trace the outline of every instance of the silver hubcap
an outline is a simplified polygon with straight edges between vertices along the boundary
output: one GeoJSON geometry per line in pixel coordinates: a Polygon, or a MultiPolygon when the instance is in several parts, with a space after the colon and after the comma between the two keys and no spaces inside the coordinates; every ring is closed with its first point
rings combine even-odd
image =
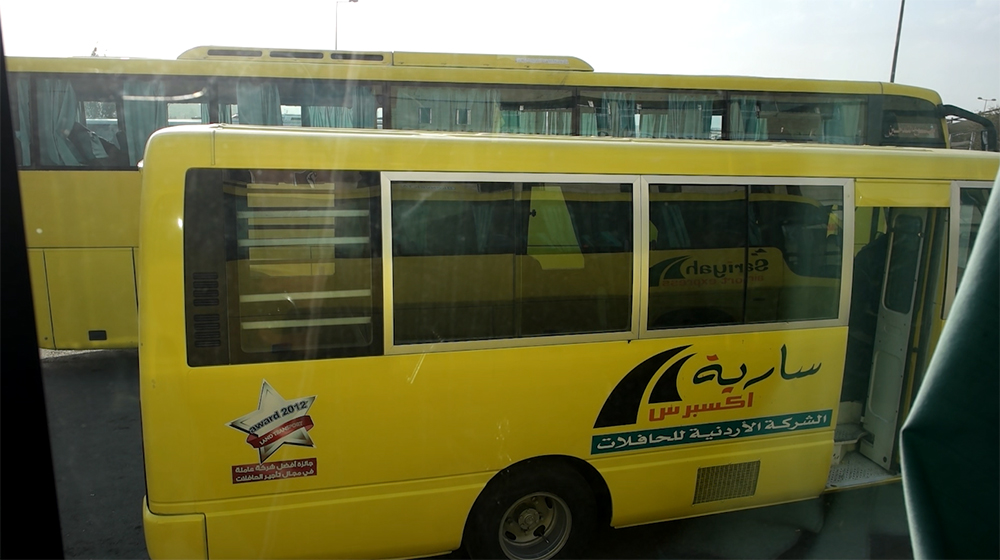
{"type": "Polygon", "coordinates": [[[499,534],[501,548],[507,557],[516,560],[541,560],[550,558],[562,549],[569,537],[572,522],[569,508],[563,500],[549,493],[535,493],[523,497],[507,510],[500,523],[499,534]]]}

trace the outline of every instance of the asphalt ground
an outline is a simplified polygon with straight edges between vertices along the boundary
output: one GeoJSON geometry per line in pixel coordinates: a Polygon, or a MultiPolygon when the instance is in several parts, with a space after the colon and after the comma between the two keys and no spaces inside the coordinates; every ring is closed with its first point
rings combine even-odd
{"type": "MultiPolygon", "coordinates": [[[[144,485],[138,392],[138,362],[136,350],[124,351],[58,352],[43,351],[42,363],[65,558],[148,558],[142,530],[141,510],[144,485]]],[[[798,503],[622,529],[608,529],[596,532],[587,558],[809,558],[912,558],[901,485],[895,484],[843,491],[798,503]]],[[[461,558],[459,552],[445,558],[461,558]]]]}

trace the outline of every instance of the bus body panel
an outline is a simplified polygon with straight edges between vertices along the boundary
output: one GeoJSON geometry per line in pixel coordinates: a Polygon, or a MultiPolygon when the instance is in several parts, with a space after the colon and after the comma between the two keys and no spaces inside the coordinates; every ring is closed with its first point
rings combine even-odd
{"type": "Polygon", "coordinates": [[[291,551],[299,558],[395,558],[434,555],[457,549],[461,543],[465,520],[476,498],[491,475],[480,474],[306,493],[293,502],[283,503],[273,500],[262,507],[232,509],[206,515],[209,538],[209,558],[287,557],[291,551]],[[387,528],[392,537],[387,539],[387,528]]]}
{"type": "Polygon", "coordinates": [[[148,503],[144,498],[143,505],[143,526],[146,543],[147,551],[151,558],[163,558],[208,559],[207,538],[205,516],[201,514],[175,515],[157,515],[149,511],[148,503]]]}
{"type": "Polygon", "coordinates": [[[859,207],[909,207],[920,208],[937,207],[946,208],[950,204],[947,181],[908,180],[904,181],[892,180],[858,180],[855,185],[855,204],[859,207]],[[908,194],[901,199],[899,194],[902,189],[908,194]]]}
{"type": "Polygon", "coordinates": [[[134,210],[138,208],[140,193],[140,176],[138,171],[63,170],[59,171],[39,171],[23,170],[19,175],[22,191],[22,205],[25,221],[27,244],[33,248],[82,248],[137,247],[139,218],[134,210]]]}
{"type": "Polygon", "coordinates": [[[708,447],[649,454],[614,460],[597,459],[594,463],[609,487],[614,504],[612,526],[621,527],[743,509],[799,500],[819,495],[824,489],[831,460],[832,440],[829,432],[809,432],[787,437],[775,437],[756,444],[733,442],[708,447]],[[700,478],[704,481],[701,486],[715,484],[718,492],[733,496],[721,501],[698,502],[700,478]],[[734,473],[744,466],[759,468],[759,478],[742,477],[734,473]],[[725,472],[718,478],[698,477],[714,468],[725,472]],[[795,465],[796,472],[789,474],[787,465],[795,465]]]}
{"type": "Polygon", "coordinates": [[[837,330],[818,329],[787,332],[755,333],[740,337],[704,337],[491,350],[189,369],[189,373],[144,384],[144,425],[146,439],[159,443],[146,451],[147,465],[164,465],[147,469],[147,485],[153,510],[176,503],[246,497],[264,491],[260,484],[233,484],[232,466],[254,462],[256,454],[228,423],[254,409],[264,380],[287,400],[316,396],[308,412],[315,425],[309,432],[317,446],[284,448],[270,460],[317,458],[319,475],[294,481],[298,490],[316,490],[496,471],[512,463],[542,455],[562,455],[587,459],[593,456],[593,437],[617,437],[620,433],[796,414],[828,414],[826,429],[834,425],[844,340],[837,330]],[[595,419],[611,391],[636,364],[666,349],[686,346],[691,357],[681,370],[678,389],[683,397],[679,413],[650,421],[664,405],[644,405],[631,425],[594,430],[595,419]],[[725,387],[712,380],[694,384],[695,370],[712,363],[720,364],[726,377],[739,378],[744,364],[749,372],[735,391],[721,392],[725,387]],[[747,410],[697,413],[683,407],[750,400],[747,410]],[[800,379],[781,378],[781,346],[786,346],[788,370],[818,368],[816,373],[800,379]],[[771,370],[771,374],[745,392],[740,386],[771,370]],[[566,435],[557,439],[531,437],[538,430],[566,435]],[[174,402],[167,409],[145,405],[145,401],[174,402]],[[160,392],[185,395],[183,405],[160,392]],[[169,466],[183,455],[185,470],[169,466]],[[166,432],[198,435],[195,437],[169,437],[166,432]],[[412,458],[404,463],[394,460],[399,453],[412,458]],[[551,402],[553,394],[574,396],[551,402]],[[485,403],[477,395],[492,395],[485,403]],[[192,480],[191,471],[203,474],[192,480]]]}
{"type": "Polygon", "coordinates": [[[135,347],[138,343],[136,299],[130,294],[135,291],[133,248],[84,248],[80,249],[45,249],[45,268],[49,297],[53,308],[52,317],[53,338],[58,341],[59,348],[71,349],[135,347]]]}
{"type": "Polygon", "coordinates": [[[48,287],[46,277],[45,258],[44,251],[39,249],[29,249],[27,253],[33,303],[38,344],[39,348],[54,348],[55,342],[53,338],[52,320],[50,311],[48,287]]]}

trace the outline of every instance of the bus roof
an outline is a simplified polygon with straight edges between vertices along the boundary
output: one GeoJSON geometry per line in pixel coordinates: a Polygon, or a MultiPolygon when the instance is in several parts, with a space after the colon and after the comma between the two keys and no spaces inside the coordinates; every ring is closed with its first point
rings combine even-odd
{"type": "Polygon", "coordinates": [[[184,51],[177,60],[156,59],[89,57],[55,58],[7,57],[9,72],[23,72],[166,75],[346,79],[360,81],[407,81],[431,83],[447,83],[533,85],[556,85],[566,87],[681,89],[708,91],[740,91],[874,95],[887,94],[920,98],[937,105],[942,104],[939,94],[930,89],[879,82],[759,77],[614,73],[595,72],[591,66],[578,58],[554,56],[332,51],[204,46],[184,51]]]}
{"type": "Polygon", "coordinates": [[[1000,153],[924,148],[905,148],[781,143],[630,139],[624,138],[548,137],[517,135],[272,127],[215,124],[180,126],[160,130],[151,137],[146,154],[157,153],[156,160],[214,162],[213,167],[299,169],[376,169],[384,171],[492,172],[675,175],[707,176],[726,175],[752,175],[756,176],[884,178],[911,180],[994,180],[1000,167],[1000,153]],[[488,146],[491,157],[483,158],[482,147],[488,146]]]}
{"type": "Polygon", "coordinates": [[[291,61],[333,64],[367,64],[424,67],[521,69],[594,72],[592,66],[577,57],[445,53],[329,51],[256,48],[203,46],[190,49],[179,56],[178,60],[229,60],[286,62],[291,61]]]}

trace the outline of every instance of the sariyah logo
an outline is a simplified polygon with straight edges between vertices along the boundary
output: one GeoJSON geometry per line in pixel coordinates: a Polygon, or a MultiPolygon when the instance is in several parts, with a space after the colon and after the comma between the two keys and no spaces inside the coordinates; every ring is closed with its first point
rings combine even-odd
{"type": "MultiPolygon", "coordinates": [[[[697,353],[689,353],[679,358],[673,359],[691,346],[685,345],[661,352],[647,359],[628,372],[616,386],[606,400],[594,425],[594,429],[637,424],[644,394],[658,372],[663,371],[653,386],[647,404],[673,403],[683,401],[677,385],[682,368],[697,353]]],[[[741,385],[742,391],[769,378],[775,371],[774,367],[762,372],[751,373],[745,364],[740,365],[740,374],[726,375],[715,354],[705,356],[710,363],[695,372],[692,381],[694,385],[714,381],[722,386],[724,393],[731,392],[733,386],[741,385]]],[[[780,375],[782,379],[790,380],[813,375],[819,371],[822,364],[815,364],[808,368],[792,372],[786,371],[787,349],[783,344],[780,351],[780,375]]],[[[650,420],[658,420],[679,410],[679,407],[668,407],[658,419],[650,412],[650,420]]],[[[734,399],[731,404],[733,408],[741,408],[745,404],[734,399]]],[[[752,406],[752,392],[750,398],[749,406],[752,406]]],[[[685,417],[692,415],[686,412],[685,417]]]]}
{"type": "Polygon", "coordinates": [[[264,380],[262,384],[259,402],[257,409],[229,423],[229,426],[247,434],[246,443],[259,451],[259,460],[261,464],[284,444],[314,447],[314,443],[308,433],[314,426],[312,419],[307,413],[317,396],[312,396],[286,400],[279,394],[264,380]]]}
{"type": "Polygon", "coordinates": [[[766,253],[766,249],[758,248],[749,253],[751,257],[758,257],[746,262],[745,271],[743,263],[721,262],[706,262],[696,259],[688,263],[692,256],[686,255],[669,258],[659,262],[651,267],[649,271],[649,286],[655,287],[665,280],[680,280],[693,278],[701,276],[710,276],[716,278],[723,278],[734,275],[741,276],[745,273],[764,272],[768,270],[770,265],[766,253]]]}

